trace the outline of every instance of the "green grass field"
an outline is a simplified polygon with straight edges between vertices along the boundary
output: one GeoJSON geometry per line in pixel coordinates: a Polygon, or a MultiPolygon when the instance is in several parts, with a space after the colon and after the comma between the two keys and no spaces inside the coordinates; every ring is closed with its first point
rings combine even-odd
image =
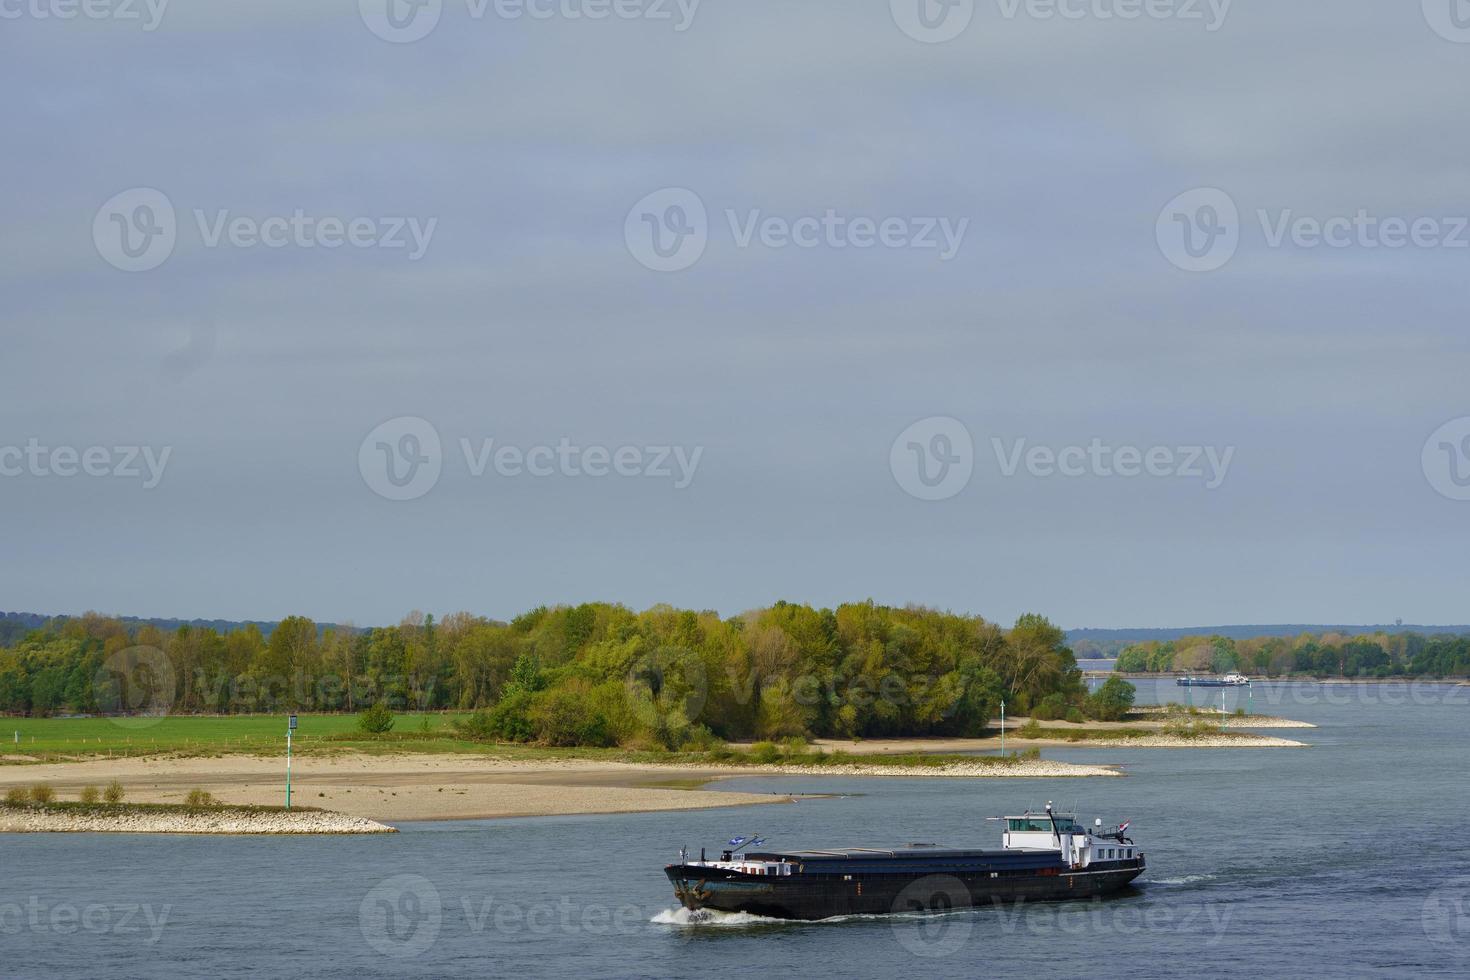
{"type": "MultiPolygon", "coordinates": [[[[958,761],[988,765],[1010,765],[1016,758],[917,754],[850,755],[844,752],[787,751],[771,745],[764,754],[732,746],[707,752],[671,752],[618,748],[551,748],[531,745],[480,742],[459,737],[452,725],[463,713],[396,714],[393,731],[381,736],[360,733],[356,714],[302,714],[292,741],[294,755],[319,755],[348,751],[375,754],[404,753],[468,753],[527,760],[569,758],[693,765],[832,765],[942,766],[958,761]]],[[[0,757],[17,764],[160,755],[204,757],[232,754],[285,756],[285,715],[237,715],[112,718],[0,718],[0,757]]]]}
{"type": "MultiPolygon", "coordinates": [[[[39,761],[61,758],[153,755],[158,754],[209,755],[229,753],[284,755],[287,718],[283,715],[240,715],[107,718],[0,718],[0,755],[23,756],[39,761]]],[[[338,714],[299,715],[299,726],[293,737],[293,752],[307,754],[346,749],[365,751],[485,751],[485,746],[456,737],[451,724],[460,714],[395,715],[394,731],[378,737],[359,733],[356,715],[338,714]]]]}

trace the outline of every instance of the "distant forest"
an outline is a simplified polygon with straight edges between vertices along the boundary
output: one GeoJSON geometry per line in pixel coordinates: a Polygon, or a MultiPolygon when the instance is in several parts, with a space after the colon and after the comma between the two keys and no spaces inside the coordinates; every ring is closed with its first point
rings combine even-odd
{"type": "Polygon", "coordinates": [[[1439,634],[1427,635],[1417,632],[1358,634],[1326,632],[1284,636],[1259,636],[1240,639],[1219,635],[1148,641],[1128,646],[1118,654],[1116,670],[1128,673],[1206,672],[1223,673],[1239,671],[1271,677],[1300,676],[1343,678],[1434,677],[1470,677],[1470,632],[1460,635],[1439,634]]]}
{"type": "Polygon", "coordinates": [[[1003,697],[1015,715],[1034,708],[1048,716],[1119,718],[1131,702],[1131,688],[1121,681],[1089,695],[1062,631],[1040,615],[1024,615],[1008,630],[980,618],[915,607],[891,608],[868,601],[824,610],[785,602],[732,617],[659,605],[641,613],[604,603],[531,610],[506,624],[458,612],[439,621],[416,612],[390,628],[322,628],[305,617],[288,617],[267,631],[255,623],[223,632],[212,625],[179,624],[172,629],[93,614],[29,625],[0,652],[0,712],[38,715],[82,713],[219,713],[294,710],[357,711],[383,704],[400,711],[458,709],[473,712],[462,729],[470,735],[550,744],[684,746],[722,739],[828,736],[975,735],[984,731],[1003,697]]]}
{"type": "Polygon", "coordinates": [[[1391,635],[1400,633],[1470,635],[1470,625],[1448,626],[1406,625],[1401,622],[1389,625],[1331,625],[1327,624],[1245,625],[1176,628],[1076,629],[1067,631],[1067,639],[1079,659],[1113,657],[1129,646],[1152,641],[1175,641],[1191,637],[1224,637],[1237,640],[1265,637],[1297,637],[1304,634],[1391,635]]]}

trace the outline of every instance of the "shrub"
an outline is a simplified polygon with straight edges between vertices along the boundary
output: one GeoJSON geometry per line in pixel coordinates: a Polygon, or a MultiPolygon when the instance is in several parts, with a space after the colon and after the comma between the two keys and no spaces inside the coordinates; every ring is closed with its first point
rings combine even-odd
{"type": "Polygon", "coordinates": [[[80,802],[87,804],[94,804],[98,803],[101,797],[101,792],[96,786],[88,786],[83,788],[80,795],[80,802]]]}
{"type": "Polygon", "coordinates": [[[1066,713],[1065,720],[1070,723],[1079,724],[1085,723],[1087,719],[1083,712],[1078,707],[1070,707],[1066,713]]]}
{"type": "Polygon", "coordinates": [[[617,743],[606,718],[590,703],[588,687],[583,683],[574,683],[539,693],[534,697],[530,712],[530,718],[539,741],[547,745],[568,747],[577,746],[608,747],[617,743]]]}
{"type": "Polygon", "coordinates": [[[1204,721],[1189,721],[1182,719],[1175,719],[1165,724],[1163,731],[1165,735],[1186,739],[1194,739],[1219,734],[1221,730],[1220,725],[1204,721]]]}
{"type": "Polygon", "coordinates": [[[799,736],[792,736],[782,740],[782,749],[785,754],[797,756],[806,754],[809,750],[809,744],[805,737],[799,736]]]}
{"type": "Polygon", "coordinates": [[[380,701],[358,714],[358,727],[361,732],[371,734],[385,734],[391,731],[394,725],[394,719],[393,714],[386,701],[380,701]]]}
{"type": "Polygon", "coordinates": [[[211,793],[198,788],[194,788],[189,791],[185,798],[185,805],[191,807],[206,807],[215,805],[215,801],[211,793]]]}
{"type": "Polygon", "coordinates": [[[683,751],[696,752],[711,752],[721,747],[722,742],[706,725],[696,725],[688,731],[681,747],[683,751]]]}
{"type": "Polygon", "coordinates": [[[53,802],[55,798],[55,789],[48,784],[42,783],[37,783],[30,787],[30,798],[32,802],[44,804],[53,802]]]}
{"type": "Polygon", "coordinates": [[[532,693],[520,688],[509,689],[492,708],[478,710],[465,720],[455,723],[456,730],[465,737],[483,739],[499,739],[507,741],[528,742],[534,738],[535,732],[530,716],[532,693]]]}
{"type": "Polygon", "coordinates": [[[29,798],[29,793],[25,786],[13,786],[7,789],[5,796],[5,802],[8,804],[21,804],[26,802],[29,798]]]}
{"type": "Polygon", "coordinates": [[[1060,719],[1067,713],[1067,707],[1061,695],[1055,693],[1047,696],[1031,710],[1031,718],[1043,721],[1051,721],[1060,719]]]}
{"type": "Polygon", "coordinates": [[[103,793],[103,797],[106,802],[112,804],[116,804],[122,802],[125,795],[123,787],[118,780],[113,780],[108,784],[103,793]]]}
{"type": "Polygon", "coordinates": [[[750,752],[751,760],[759,764],[769,764],[779,761],[781,754],[780,749],[774,742],[762,741],[752,745],[750,752]]]}
{"type": "Polygon", "coordinates": [[[1084,707],[1087,714],[1095,719],[1107,721],[1121,720],[1133,705],[1137,689],[1131,684],[1117,676],[1110,676],[1098,690],[1087,698],[1084,707]]]}
{"type": "Polygon", "coordinates": [[[1038,738],[1042,737],[1042,732],[1041,727],[1034,718],[1030,720],[1015,733],[1017,737],[1024,738],[1038,738]]]}

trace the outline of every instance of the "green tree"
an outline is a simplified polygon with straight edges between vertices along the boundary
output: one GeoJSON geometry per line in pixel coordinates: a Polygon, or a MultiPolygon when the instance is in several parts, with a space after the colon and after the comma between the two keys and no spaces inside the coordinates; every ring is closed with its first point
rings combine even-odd
{"type": "Polygon", "coordinates": [[[372,734],[385,734],[391,731],[395,723],[393,712],[384,699],[361,712],[358,716],[358,727],[361,732],[372,734]]]}

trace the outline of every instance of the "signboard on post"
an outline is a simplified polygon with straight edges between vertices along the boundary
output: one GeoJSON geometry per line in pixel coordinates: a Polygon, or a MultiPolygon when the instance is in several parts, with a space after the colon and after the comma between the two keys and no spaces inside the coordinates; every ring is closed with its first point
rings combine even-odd
{"type": "Polygon", "coordinates": [[[288,718],[288,727],[286,747],[286,809],[290,810],[291,800],[291,752],[292,732],[298,728],[298,720],[296,714],[290,714],[288,718]]]}

